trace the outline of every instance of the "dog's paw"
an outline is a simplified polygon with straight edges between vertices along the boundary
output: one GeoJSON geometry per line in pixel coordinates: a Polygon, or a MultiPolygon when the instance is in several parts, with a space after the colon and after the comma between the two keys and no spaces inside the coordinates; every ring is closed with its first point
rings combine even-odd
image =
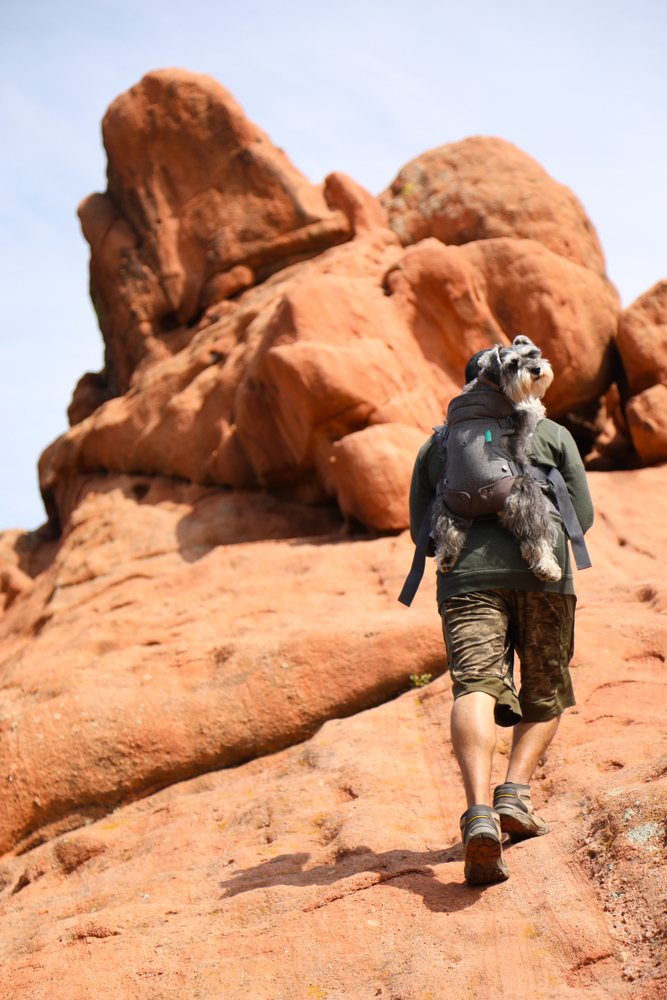
{"type": "Polygon", "coordinates": [[[550,555],[547,557],[543,557],[532,569],[533,573],[541,580],[556,582],[560,580],[562,576],[562,572],[558,563],[554,557],[550,555]]]}

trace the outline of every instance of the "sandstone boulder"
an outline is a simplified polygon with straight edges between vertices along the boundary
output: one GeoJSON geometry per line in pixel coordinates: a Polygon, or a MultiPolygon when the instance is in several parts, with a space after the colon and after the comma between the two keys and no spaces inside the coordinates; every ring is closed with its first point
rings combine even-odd
{"type": "Polygon", "coordinates": [[[412,469],[417,455],[426,438],[424,432],[406,425],[389,423],[373,425],[355,433],[348,434],[334,445],[331,461],[338,503],[343,514],[348,518],[353,518],[369,528],[381,531],[395,531],[409,527],[409,494],[412,469]]]}
{"type": "Polygon", "coordinates": [[[465,366],[472,354],[498,343],[509,343],[489,309],[482,276],[460,248],[444,246],[435,239],[426,239],[408,250],[388,271],[385,282],[392,304],[407,323],[424,356],[455,385],[463,386],[465,366]]]}
{"type": "Polygon", "coordinates": [[[554,252],[603,276],[605,272],[604,257],[593,226],[579,201],[569,189],[553,180],[538,163],[511,143],[495,137],[475,136],[425,152],[403,167],[389,189],[380,196],[392,226],[405,247],[432,236],[447,244],[461,245],[469,242],[504,237],[539,241],[554,252]]]}
{"type": "Polygon", "coordinates": [[[590,429],[596,431],[591,450],[585,455],[585,465],[587,470],[605,471],[629,469],[641,464],[633,445],[618,386],[614,382],[603,398],[603,404],[597,415],[596,426],[590,429]]]}
{"type": "MultiPolygon", "coordinates": [[[[532,337],[553,363],[556,377],[546,401],[551,416],[559,416],[597,398],[612,380],[611,357],[617,306],[614,294],[600,277],[529,240],[485,240],[454,248],[432,238],[404,251],[389,230],[377,227],[312,259],[283,270],[241,294],[232,311],[198,331],[186,348],[137,374],[132,391],[106,402],[46,450],[40,461],[40,484],[51,514],[63,524],[71,505],[65,497],[71,475],[105,470],[181,477],[191,482],[244,488],[259,484],[314,504],[338,497],[339,485],[332,473],[333,448],[346,436],[379,424],[407,424],[426,435],[443,419],[449,400],[461,390],[467,359],[477,351],[522,333],[532,337]]],[[[376,515],[365,525],[378,529],[376,515]]],[[[415,456],[406,457],[406,476],[415,456]]]]}
{"type": "Polygon", "coordinates": [[[667,385],[659,384],[647,389],[631,398],[626,405],[626,416],[634,446],[643,464],[650,465],[667,461],[667,385]]]}
{"type": "Polygon", "coordinates": [[[554,367],[554,380],[544,400],[549,416],[557,418],[595,401],[606,391],[613,380],[614,338],[621,305],[615,289],[592,269],[583,267],[535,241],[505,238],[484,240],[468,244],[461,250],[482,274],[489,309],[509,340],[522,333],[535,341],[554,367]]]}
{"type": "Polygon", "coordinates": [[[509,344],[519,333],[531,337],[554,366],[555,379],[545,399],[550,417],[557,417],[597,400],[613,379],[613,344],[619,310],[618,298],[614,290],[592,270],[577,265],[535,241],[503,238],[480,240],[461,247],[447,246],[432,238],[411,246],[387,274],[387,282],[395,308],[405,317],[425,355],[461,385],[466,362],[472,354],[495,342],[509,344]]]}
{"type": "Polygon", "coordinates": [[[617,342],[627,377],[631,394],[639,393],[658,383],[667,384],[667,280],[662,280],[639,297],[621,316],[618,327],[617,342]]]}

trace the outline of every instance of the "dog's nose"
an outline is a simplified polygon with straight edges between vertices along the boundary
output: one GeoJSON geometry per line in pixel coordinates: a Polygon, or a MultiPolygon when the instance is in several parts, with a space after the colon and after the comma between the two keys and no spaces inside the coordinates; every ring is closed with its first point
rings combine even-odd
{"type": "Polygon", "coordinates": [[[537,366],[533,366],[530,370],[532,375],[533,374],[536,378],[537,377],[541,376],[542,372],[541,367],[537,366]]]}

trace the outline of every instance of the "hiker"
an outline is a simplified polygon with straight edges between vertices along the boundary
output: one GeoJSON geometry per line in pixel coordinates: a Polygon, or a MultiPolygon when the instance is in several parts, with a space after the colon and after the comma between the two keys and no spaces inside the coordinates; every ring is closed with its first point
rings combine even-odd
{"type": "MultiPolygon", "coordinates": [[[[465,542],[452,567],[437,572],[437,602],[442,621],[454,699],[451,720],[451,737],[463,782],[468,807],[460,819],[467,881],[471,885],[499,882],[510,877],[500,846],[503,832],[513,841],[548,834],[548,826],[533,810],[530,793],[531,777],[556,733],[563,710],[575,704],[568,665],[573,653],[575,599],[571,564],[564,523],[580,568],[590,565],[581,534],[593,524],[593,507],[581,458],[573,438],[563,426],[540,416],[527,452],[532,474],[540,476],[551,507],[550,521],[555,531],[551,550],[560,568],[560,579],[540,579],[523,558],[519,541],[500,522],[499,513],[464,519],[465,542]],[[513,728],[512,750],[505,783],[496,787],[491,806],[490,787],[492,761],[496,740],[496,725],[513,728]],[[521,661],[521,688],[517,695],[513,677],[514,651],[521,661]],[[559,489],[551,488],[558,479],[559,489]]],[[[424,444],[416,460],[410,491],[411,538],[425,549],[424,517],[431,521],[435,494],[443,491],[447,428],[445,424],[424,444]]],[[[503,390],[487,364],[489,352],[479,352],[467,363],[465,393],[476,402],[503,390]]],[[[497,357],[504,365],[512,348],[502,348],[497,357]]],[[[406,599],[407,582],[400,600],[409,605],[417,584],[406,599]]],[[[482,440],[491,441],[490,429],[482,440]]]]}

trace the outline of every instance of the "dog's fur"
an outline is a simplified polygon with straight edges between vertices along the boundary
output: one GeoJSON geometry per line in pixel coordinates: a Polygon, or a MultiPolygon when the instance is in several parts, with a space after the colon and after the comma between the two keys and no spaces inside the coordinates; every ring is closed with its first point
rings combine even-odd
{"type": "MultiPolygon", "coordinates": [[[[508,439],[508,458],[520,465],[526,465],[534,430],[546,413],[541,401],[553,379],[552,368],[535,344],[526,337],[518,336],[509,349],[498,345],[478,357],[479,379],[495,384],[515,405],[514,416],[516,431],[508,439]]],[[[557,535],[549,514],[549,508],[539,483],[527,473],[516,477],[499,518],[500,524],[516,538],[523,558],[538,579],[556,581],[561,579],[561,569],[553,553],[557,535]]],[[[443,573],[453,568],[464,546],[472,521],[454,515],[441,496],[437,498],[433,518],[436,540],[436,563],[443,573]]],[[[469,391],[477,380],[468,383],[463,392],[469,391]]]]}

